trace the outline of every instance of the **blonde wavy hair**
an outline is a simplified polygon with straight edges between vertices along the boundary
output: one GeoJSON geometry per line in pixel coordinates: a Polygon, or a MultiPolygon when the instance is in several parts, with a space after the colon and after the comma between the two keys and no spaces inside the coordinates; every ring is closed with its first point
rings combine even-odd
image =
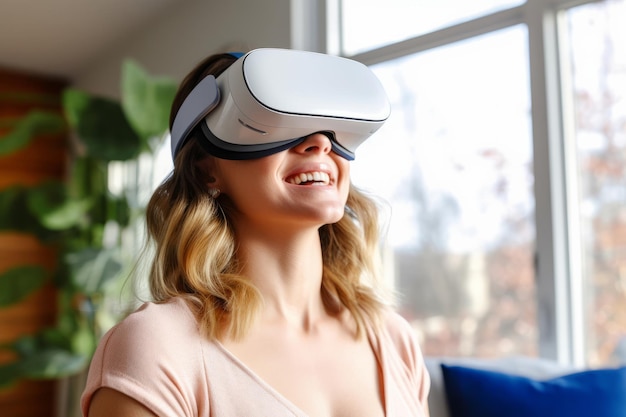
{"type": "MultiPolygon", "coordinates": [[[[147,230],[155,251],[150,273],[150,290],[154,301],[159,302],[182,296],[188,299],[196,309],[202,330],[211,338],[227,335],[235,339],[243,337],[253,321],[262,299],[254,285],[241,273],[234,234],[229,218],[232,206],[225,195],[212,199],[209,190],[205,164],[210,164],[213,157],[204,150],[197,138],[198,132],[194,132],[175,159],[173,173],[155,190],[147,207],[147,230]]],[[[337,314],[347,309],[356,322],[357,336],[361,335],[368,324],[376,325],[386,302],[377,279],[376,255],[379,242],[378,207],[373,200],[351,185],[343,218],[339,222],[322,226],[319,231],[323,257],[323,272],[321,293],[324,304],[329,312],[337,314]]],[[[219,75],[236,59],[228,54],[218,54],[208,58],[197,66],[182,82],[173,104],[170,119],[170,126],[181,103],[194,86],[208,74],[219,75]]]]}

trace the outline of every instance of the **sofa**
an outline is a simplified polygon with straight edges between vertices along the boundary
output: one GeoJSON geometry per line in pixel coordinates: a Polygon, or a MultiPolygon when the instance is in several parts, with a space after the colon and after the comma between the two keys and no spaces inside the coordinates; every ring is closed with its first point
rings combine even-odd
{"type": "Polygon", "coordinates": [[[428,402],[431,417],[486,417],[499,416],[503,417],[522,416],[537,417],[541,416],[596,417],[626,417],[626,367],[597,370],[586,370],[560,364],[550,360],[520,356],[491,359],[438,357],[426,357],[425,362],[431,378],[431,389],[428,402]]]}

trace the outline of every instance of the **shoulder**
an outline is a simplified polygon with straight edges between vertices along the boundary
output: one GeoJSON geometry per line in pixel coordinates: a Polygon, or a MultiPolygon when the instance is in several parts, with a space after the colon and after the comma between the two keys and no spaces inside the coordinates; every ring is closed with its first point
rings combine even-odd
{"type": "Polygon", "coordinates": [[[175,298],[161,303],[147,302],[142,305],[118,324],[114,329],[115,332],[122,332],[129,329],[136,330],[146,329],[151,330],[173,326],[170,330],[175,331],[193,331],[197,330],[197,322],[193,313],[185,300],[181,298],[175,298]]]}
{"type": "Polygon", "coordinates": [[[402,363],[406,372],[413,373],[417,371],[421,373],[424,366],[424,361],[417,337],[416,331],[406,319],[396,312],[388,310],[383,313],[379,333],[377,338],[380,344],[379,349],[388,357],[402,363]]]}
{"type": "Polygon", "coordinates": [[[112,328],[104,335],[99,344],[92,361],[92,368],[99,365],[103,368],[130,375],[149,372],[167,366],[184,366],[184,358],[198,356],[201,339],[196,320],[193,314],[182,299],[174,299],[164,303],[145,303],[112,328]]]}
{"type": "Polygon", "coordinates": [[[104,362],[109,358],[118,361],[128,358],[129,364],[136,368],[141,361],[168,360],[179,362],[182,355],[198,353],[198,345],[202,339],[198,327],[196,318],[183,299],[177,298],[163,303],[146,303],[111,329],[102,340],[99,349],[101,348],[104,362]]]}
{"type": "Polygon", "coordinates": [[[413,393],[408,401],[418,400],[420,408],[427,409],[427,399],[430,386],[430,379],[419,344],[416,331],[406,319],[396,312],[386,311],[382,317],[382,324],[378,335],[379,347],[384,363],[387,368],[388,375],[397,383],[405,386],[413,393]]]}
{"type": "Polygon", "coordinates": [[[181,299],[174,299],[164,303],[145,303],[110,330],[103,338],[100,346],[106,351],[113,347],[126,351],[136,349],[139,344],[144,349],[156,349],[163,350],[173,346],[178,349],[182,347],[182,343],[176,343],[177,340],[200,338],[196,319],[186,303],[181,299]]]}
{"type": "Polygon", "coordinates": [[[87,409],[93,395],[100,387],[107,387],[124,393],[160,415],[189,415],[181,410],[181,406],[186,410],[194,409],[194,395],[204,379],[204,367],[197,365],[203,362],[203,344],[205,340],[198,329],[197,321],[193,313],[182,299],[174,299],[164,303],[146,303],[107,332],[101,340],[92,359],[82,400],[83,411],[87,409]]]}
{"type": "Polygon", "coordinates": [[[382,330],[391,343],[401,352],[413,355],[419,348],[415,331],[408,321],[398,313],[388,310],[383,313],[382,320],[382,330]]]}

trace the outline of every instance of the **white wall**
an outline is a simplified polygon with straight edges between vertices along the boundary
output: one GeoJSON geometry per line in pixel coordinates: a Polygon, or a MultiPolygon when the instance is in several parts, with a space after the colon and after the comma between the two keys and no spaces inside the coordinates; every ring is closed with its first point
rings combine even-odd
{"type": "Polygon", "coordinates": [[[180,80],[204,57],[216,52],[239,50],[247,50],[259,47],[291,47],[290,12],[290,0],[264,0],[260,1],[248,0],[181,0],[161,17],[146,27],[138,28],[135,36],[130,37],[113,49],[105,56],[87,66],[83,72],[74,81],[74,86],[98,94],[109,96],[119,96],[120,70],[122,61],[126,58],[133,58],[150,73],[154,75],[161,75],[180,80]]]}

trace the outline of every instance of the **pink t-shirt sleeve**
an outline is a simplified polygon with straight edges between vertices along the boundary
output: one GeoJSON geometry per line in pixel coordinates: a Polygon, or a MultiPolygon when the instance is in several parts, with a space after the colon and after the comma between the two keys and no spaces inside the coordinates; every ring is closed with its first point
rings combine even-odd
{"type": "Polygon", "coordinates": [[[390,393],[389,398],[393,398],[395,394],[408,403],[413,403],[413,407],[418,410],[418,415],[429,416],[428,403],[428,398],[430,387],[430,379],[421,350],[414,331],[406,320],[396,313],[390,313],[386,318],[386,335],[391,343],[383,343],[388,359],[386,372],[390,378],[398,382],[394,385],[398,392],[390,393]]]}
{"type": "Polygon", "coordinates": [[[205,369],[194,320],[187,309],[178,303],[156,304],[147,303],[109,331],[102,339],[92,360],[86,385],[81,401],[82,412],[86,417],[93,394],[101,387],[108,387],[123,393],[136,400],[159,416],[198,416],[198,407],[208,407],[206,396],[197,397],[198,392],[205,392],[203,373],[205,369]]]}

